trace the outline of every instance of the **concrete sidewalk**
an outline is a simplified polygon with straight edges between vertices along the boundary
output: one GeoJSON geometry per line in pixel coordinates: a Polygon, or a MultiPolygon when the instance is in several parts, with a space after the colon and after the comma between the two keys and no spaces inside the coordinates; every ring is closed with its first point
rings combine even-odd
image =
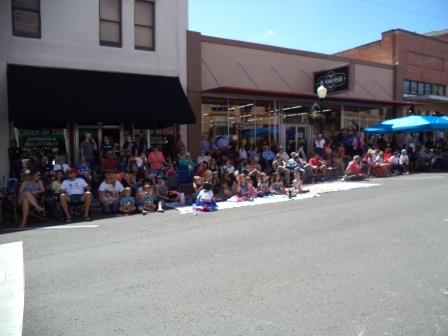
{"type": "Polygon", "coordinates": [[[3,336],[19,336],[22,334],[24,303],[24,280],[23,257],[23,249],[22,242],[17,242],[0,245],[0,334],[3,336]]]}

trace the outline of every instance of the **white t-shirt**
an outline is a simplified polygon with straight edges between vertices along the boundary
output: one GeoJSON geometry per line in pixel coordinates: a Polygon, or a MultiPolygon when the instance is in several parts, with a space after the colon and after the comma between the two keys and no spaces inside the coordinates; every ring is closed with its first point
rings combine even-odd
{"type": "Polygon", "coordinates": [[[202,201],[207,202],[211,202],[213,199],[213,191],[211,190],[207,191],[203,189],[203,190],[200,191],[199,194],[197,198],[202,201]]]}
{"type": "Polygon", "coordinates": [[[198,155],[197,162],[198,164],[202,162],[204,162],[208,163],[209,161],[209,156],[205,155],[200,155],[199,157],[198,155]]]}
{"type": "Polygon", "coordinates": [[[63,163],[62,166],[60,163],[56,163],[53,168],[54,171],[64,170],[63,171],[65,174],[70,168],[70,167],[67,163],[63,163]]]}
{"type": "Polygon", "coordinates": [[[61,189],[65,191],[69,196],[78,194],[79,195],[85,194],[84,193],[85,189],[88,185],[86,181],[84,179],[80,178],[76,178],[73,180],[68,179],[63,181],[61,185],[61,189]]]}
{"type": "Polygon", "coordinates": [[[115,182],[115,184],[109,184],[105,182],[107,181],[103,181],[100,185],[98,190],[104,193],[103,197],[107,203],[111,204],[117,201],[119,197],[119,194],[124,191],[124,188],[122,184],[118,181],[115,182]]]}
{"type": "Polygon", "coordinates": [[[321,148],[323,149],[326,142],[324,138],[319,138],[321,139],[315,139],[315,147],[317,148],[321,148]]]}

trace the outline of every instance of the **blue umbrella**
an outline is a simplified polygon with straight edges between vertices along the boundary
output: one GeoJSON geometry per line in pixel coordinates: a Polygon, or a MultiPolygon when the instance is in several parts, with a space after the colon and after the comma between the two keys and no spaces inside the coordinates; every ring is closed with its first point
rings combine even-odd
{"type": "Polygon", "coordinates": [[[432,116],[418,116],[412,115],[407,117],[397,118],[385,121],[379,124],[376,124],[371,127],[365,129],[366,134],[379,134],[383,133],[404,132],[418,132],[431,131],[443,129],[448,129],[448,118],[432,116]]]}

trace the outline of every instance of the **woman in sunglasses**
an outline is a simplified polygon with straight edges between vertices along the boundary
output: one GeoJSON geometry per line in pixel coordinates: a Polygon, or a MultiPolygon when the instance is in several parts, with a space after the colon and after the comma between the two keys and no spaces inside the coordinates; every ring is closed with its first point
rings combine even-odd
{"type": "Polygon", "coordinates": [[[19,189],[18,203],[22,206],[22,219],[19,227],[25,227],[26,225],[28,216],[30,212],[31,207],[33,207],[39,212],[44,212],[44,208],[39,205],[38,200],[40,196],[45,190],[42,180],[40,178],[40,172],[36,171],[31,171],[26,177],[26,179],[22,183],[19,189]]]}

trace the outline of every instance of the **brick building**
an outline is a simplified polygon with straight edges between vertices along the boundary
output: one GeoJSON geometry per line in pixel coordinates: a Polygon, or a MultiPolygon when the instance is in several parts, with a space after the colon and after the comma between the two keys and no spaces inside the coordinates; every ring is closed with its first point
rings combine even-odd
{"type": "Polygon", "coordinates": [[[423,114],[441,113],[448,116],[448,98],[447,94],[448,78],[448,29],[424,34],[419,34],[400,29],[382,32],[382,39],[362,46],[340,52],[335,55],[354,59],[370,61],[387,64],[395,66],[394,87],[394,99],[412,101],[416,101],[415,110],[423,114]]]}

